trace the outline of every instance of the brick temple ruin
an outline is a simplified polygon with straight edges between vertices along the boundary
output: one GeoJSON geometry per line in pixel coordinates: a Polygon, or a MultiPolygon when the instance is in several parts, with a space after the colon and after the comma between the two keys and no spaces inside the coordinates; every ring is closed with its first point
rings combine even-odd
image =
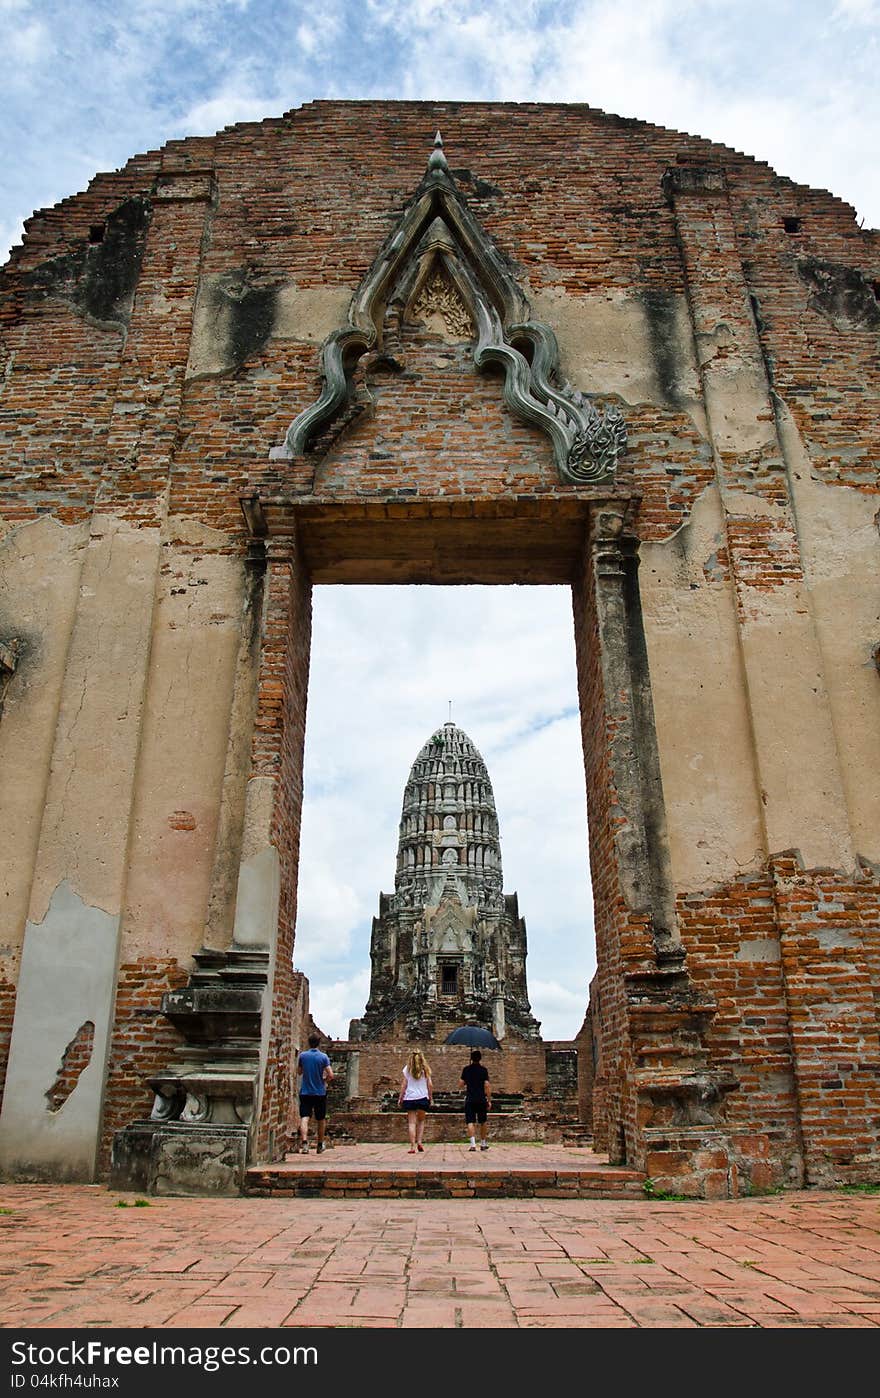
{"type": "Polygon", "coordinates": [[[518,1040],[537,1040],[540,1027],[531,1012],[526,983],[527,942],[525,920],[520,917],[516,894],[504,896],[499,823],[492,785],[485,762],[471,739],[450,720],[428,738],[414,761],[403,794],[394,894],[380,894],[380,911],[371,928],[371,989],[364,1017],[351,1023],[350,1038],[372,1040],[397,1036],[409,1041],[440,1041],[463,1023],[478,1024],[502,1039],[511,1034],[518,1040]]]}
{"type": "Polygon", "coordinates": [[[307,992],[293,960],[312,584],[361,583],[569,584],[572,593],[599,961],[581,1043],[591,1043],[596,1073],[581,1112],[598,1146],[673,1191],[696,1195],[880,1179],[880,567],[877,392],[880,241],[838,197],[796,184],[746,155],[693,136],[571,105],[316,102],[278,118],[166,144],[33,217],[1,275],[3,460],[0,490],[0,920],[0,999],[5,1090],[0,1118],[0,1167],[7,1178],[106,1179],[145,1189],[237,1190],[245,1164],[283,1155],[307,992]]]}
{"type": "Polygon", "coordinates": [[[499,818],[487,765],[472,739],[450,719],[431,735],[417,754],[404,788],[393,894],[379,894],[379,915],[372,921],[370,990],[364,1016],[351,1021],[348,1038],[328,1045],[337,1079],[330,1092],[333,1128],[359,1141],[405,1140],[405,1119],[396,1108],[402,1066],[414,1045],[420,1047],[429,1062],[434,1090],[431,1140],[460,1140],[463,1120],[460,1074],[469,1059],[469,1048],[448,1040],[458,1031],[476,1026],[492,1036],[483,1056],[493,1084],[492,1139],[567,1142],[583,1140],[591,1114],[593,1058],[589,1041],[542,1041],[526,988],[527,933],[516,893],[504,894],[499,818]]]}

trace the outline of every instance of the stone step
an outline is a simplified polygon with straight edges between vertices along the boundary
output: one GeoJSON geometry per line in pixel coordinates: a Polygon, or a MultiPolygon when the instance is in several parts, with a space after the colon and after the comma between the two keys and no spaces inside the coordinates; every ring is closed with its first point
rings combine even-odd
{"type": "Polygon", "coordinates": [[[243,1192],[249,1197],[450,1199],[489,1198],[643,1199],[644,1173],[622,1167],[600,1165],[590,1169],[491,1167],[480,1161],[481,1167],[401,1168],[324,1165],[324,1157],[304,1156],[297,1160],[272,1165],[252,1166],[247,1171],[243,1192]]]}
{"type": "Polygon", "coordinates": [[[572,1148],[591,1148],[593,1143],[593,1133],[587,1130],[579,1131],[572,1131],[563,1126],[561,1133],[561,1141],[562,1145],[572,1148]]]}
{"type": "MultiPolygon", "coordinates": [[[[432,1116],[442,1112],[463,1117],[463,1094],[459,1092],[441,1092],[434,1092],[433,1104],[430,1110],[432,1116]]],[[[492,1100],[492,1115],[503,1113],[521,1113],[523,1109],[524,1097],[522,1093],[506,1093],[500,1092],[494,1094],[492,1100]]],[[[383,1112],[398,1112],[402,1110],[398,1105],[396,1091],[383,1095],[375,1105],[371,1104],[369,1110],[377,1110],[383,1112]]]]}
{"type": "MultiPolygon", "coordinates": [[[[328,1113],[328,1136],[365,1143],[401,1143],[407,1140],[407,1114],[401,1109],[393,1111],[335,1111],[331,1109],[328,1113]]],[[[493,1110],[488,1115],[490,1139],[503,1142],[561,1142],[564,1131],[574,1124],[569,1121],[548,1119],[514,1111],[497,1113],[493,1110]]],[[[456,1110],[431,1110],[427,1115],[424,1137],[426,1144],[443,1142],[448,1143],[462,1142],[466,1137],[463,1109],[459,1101],[456,1110]]]]}

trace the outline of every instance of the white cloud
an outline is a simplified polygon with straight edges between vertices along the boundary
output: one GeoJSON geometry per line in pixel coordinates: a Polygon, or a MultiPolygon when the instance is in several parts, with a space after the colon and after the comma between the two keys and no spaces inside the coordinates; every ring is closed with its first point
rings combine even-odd
{"type": "Polygon", "coordinates": [[[535,0],[513,7],[501,0],[324,0],[319,17],[307,0],[290,0],[276,8],[246,0],[94,0],[82,7],[65,0],[0,0],[5,22],[0,62],[7,146],[16,153],[0,174],[0,226],[15,228],[24,217],[80,189],[97,170],[118,168],[129,156],[181,137],[275,115],[320,97],[577,102],[706,136],[769,162],[779,173],[846,198],[869,225],[880,224],[880,190],[876,177],[875,134],[880,114],[878,0],[737,0],[572,0],[555,6],[535,0]]]}
{"type": "Polygon", "coordinates": [[[254,96],[229,90],[197,103],[190,107],[183,115],[182,126],[193,135],[210,135],[226,126],[242,122],[254,122],[263,119],[273,106],[271,100],[265,96],[254,96]]]}
{"type": "Polygon", "coordinates": [[[295,961],[297,965],[315,966],[323,962],[339,963],[350,954],[352,932],[364,915],[364,905],[356,890],[345,879],[345,854],[337,847],[334,851],[332,838],[321,839],[314,832],[321,813],[312,809],[310,813],[309,828],[310,840],[305,843],[301,851],[301,871],[299,881],[295,961]]]}
{"type": "Polygon", "coordinates": [[[296,31],[296,39],[299,46],[308,56],[316,51],[319,43],[319,35],[313,26],[306,24],[301,24],[296,31]]]}
{"type": "Polygon", "coordinates": [[[28,67],[49,56],[52,50],[51,37],[45,25],[38,20],[34,20],[18,28],[7,26],[4,32],[4,41],[8,56],[16,67],[28,67]]]}
{"type": "Polygon", "coordinates": [[[324,983],[319,979],[310,982],[310,1011],[317,1026],[326,1034],[333,1038],[347,1038],[350,1020],[362,1016],[369,988],[369,970],[361,969],[347,977],[324,983]]]}
{"type": "Polygon", "coordinates": [[[556,980],[537,978],[530,982],[530,999],[533,1012],[541,1023],[541,1035],[544,1040],[561,1039],[570,1039],[578,1032],[583,1022],[587,999],[588,983],[578,984],[574,983],[562,984],[556,980]]]}
{"type": "Polygon", "coordinates": [[[833,13],[833,18],[856,24],[861,26],[880,23],[880,3],[876,0],[837,0],[833,13]]]}

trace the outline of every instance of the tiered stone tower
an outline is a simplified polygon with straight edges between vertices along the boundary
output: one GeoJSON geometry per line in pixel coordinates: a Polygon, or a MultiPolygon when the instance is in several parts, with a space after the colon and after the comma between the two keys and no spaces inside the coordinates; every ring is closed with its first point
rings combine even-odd
{"type": "Polygon", "coordinates": [[[519,914],[516,894],[504,895],[498,820],[492,786],[483,758],[467,734],[449,720],[427,740],[413,763],[403,797],[394,895],[380,894],[380,914],[373,922],[371,945],[372,970],[370,995],[364,1018],[351,1023],[351,1038],[387,1038],[442,1039],[451,1027],[470,1021],[492,1029],[498,1035],[538,1040],[540,1026],[531,1013],[526,986],[526,926],[519,914]]]}

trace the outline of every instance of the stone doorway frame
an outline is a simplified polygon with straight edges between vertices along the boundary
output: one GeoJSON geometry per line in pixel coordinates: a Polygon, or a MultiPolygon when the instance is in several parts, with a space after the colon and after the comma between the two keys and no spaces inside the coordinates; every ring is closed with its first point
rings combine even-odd
{"type": "Polygon", "coordinates": [[[277,923],[264,1024],[262,1087],[251,1153],[261,1159],[276,1157],[289,1103],[289,1026],[284,1028],[286,984],[294,943],[312,585],[370,583],[569,584],[572,595],[596,923],[599,1058],[594,1095],[594,1127],[597,1149],[648,1172],[658,1187],[698,1196],[736,1193],[736,1174],[721,1121],[724,1097],[738,1081],[710,1068],[705,1036],[716,1007],[691,981],[678,928],[638,579],[637,497],[576,490],[550,498],[499,498],[366,503],[324,499],[251,496],[241,500],[254,554],[263,560],[262,629],[254,685],[254,730],[236,914],[236,944],[247,945],[241,912],[249,852],[272,849],[278,865],[277,923]]]}

